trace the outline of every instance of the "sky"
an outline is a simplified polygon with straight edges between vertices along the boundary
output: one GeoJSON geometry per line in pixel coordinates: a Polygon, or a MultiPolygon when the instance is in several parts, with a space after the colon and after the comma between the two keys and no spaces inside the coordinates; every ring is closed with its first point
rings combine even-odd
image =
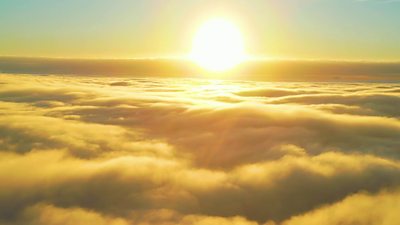
{"type": "Polygon", "coordinates": [[[243,0],[219,1],[201,0],[140,0],[128,1],[86,0],[55,1],[49,0],[1,0],[0,5],[0,56],[60,57],[67,58],[123,58],[182,57],[190,51],[193,37],[200,24],[213,17],[223,17],[232,21],[239,27],[243,34],[247,51],[250,55],[271,58],[320,59],[395,61],[400,59],[400,1],[392,0],[258,0],[247,1],[243,0]]]}

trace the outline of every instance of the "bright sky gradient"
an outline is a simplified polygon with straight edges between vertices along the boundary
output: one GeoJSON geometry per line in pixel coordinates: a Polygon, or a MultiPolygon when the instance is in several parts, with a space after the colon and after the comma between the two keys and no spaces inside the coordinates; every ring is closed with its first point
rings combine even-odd
{"type": "Polygon", "coordinates": [[[227,1],[197,0],[180,1],[176,0],[120,0],[116,1],[102,0],[73,0],[65,1],[43,0],[1,0],[0,5],[0,56],[28,56],[86,58],[123,58],[183,56],[190,51],[193,36],[202,22],[213,17],[225,17],[233,21],[242,30],[248,54],[276,58],[298,58],[356,60],[400,60],[400,1],[390,0],[234,0],[227,1]]]}

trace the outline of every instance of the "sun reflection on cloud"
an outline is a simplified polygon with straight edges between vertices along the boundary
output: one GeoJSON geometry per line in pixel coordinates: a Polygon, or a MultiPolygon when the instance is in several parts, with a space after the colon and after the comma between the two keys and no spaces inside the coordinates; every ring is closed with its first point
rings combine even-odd
{"type": "Polygon", "coordinates": [[[266,224],[298,225],[313,224],[309,221],[327,221],[326,215],[335,215],[328,225],[349,224],[347,211],[359,215],[350,208],[361,207],[376,212],[365,223],[387,218],[389,224],[397,224],[398,207],[394,203],[399,198],[400,176],[399,156],[400,136],[399,84],[385,84],[363,83],[272,83],[268,82],[188,79],[50,76],[10,75],[2,74],[0,85],[0,201],[0,219],[11,225],[26,224],[53,224],[58,221],[83,221],[87,224],[126,224],[139,223],[153,225],[164,224],[223,224],[256,225],[266,224]],[[294,203],[280,207],[287,202],[294,203]]]}

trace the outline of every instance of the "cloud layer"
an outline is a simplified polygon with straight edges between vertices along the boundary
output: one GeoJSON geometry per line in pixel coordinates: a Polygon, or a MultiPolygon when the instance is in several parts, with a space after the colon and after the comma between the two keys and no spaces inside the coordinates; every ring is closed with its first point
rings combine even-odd
{"type": "Polygon", "coordinates": [[[249,225],[346,224],[398,224],[400,189],[400,85],[396,83],[277,83],[192,79],[114,78],[98,77],[10,75],[2,74],[0,79],[0,224],[54,224],[58,225],[77,224],[147,225],[158,224],[189,224],[198,225],[221,224],[249,225]]]}
{"type": "MultiPolygon", "coordinates": [[[[249,60],[226,72],[217,74],[220,78],[229,79],[233,78],[246,80],[273,81],[341,81],[359,81],[400,82],[400,62],[358,61],[339,61],[317,60],[249,60]]],[[[201,68],[193,62],[185,59],[76,59],[46,58],[0,57],[0,72],[14,74],[62,74],[96,76],[115,76],[142,77],[146,78],[151,77],[178,77],[182,78],[193,77],[200,77],[206,74],[211,77],[215,75],[201,68]]]]}

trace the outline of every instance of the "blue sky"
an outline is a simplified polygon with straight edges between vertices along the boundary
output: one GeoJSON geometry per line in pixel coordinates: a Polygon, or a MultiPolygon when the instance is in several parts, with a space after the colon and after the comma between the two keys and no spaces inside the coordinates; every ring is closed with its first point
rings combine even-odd
{"type": "Polygon", "coordinates": [[[88,57],[113,58],[150,57],[182,55],[189,51],[193,34],[201,22],[213,17],[226,17],[234,21],[241,29],[246,40],[247,49],[250,54],[271,57],[326,59],[335,59],[396,60],[400,59],[400,1],[372,0],[368,1],[346,0],[275,0],[263,1],[259,0],[247,1],[234,0],[230,1],[190,0],[181,1],[173,0],[137,0],[133,1],[79,0],[62,1],[42,0],[1,0],[0,5],[0,55],[59,57],[88,57]]]}

